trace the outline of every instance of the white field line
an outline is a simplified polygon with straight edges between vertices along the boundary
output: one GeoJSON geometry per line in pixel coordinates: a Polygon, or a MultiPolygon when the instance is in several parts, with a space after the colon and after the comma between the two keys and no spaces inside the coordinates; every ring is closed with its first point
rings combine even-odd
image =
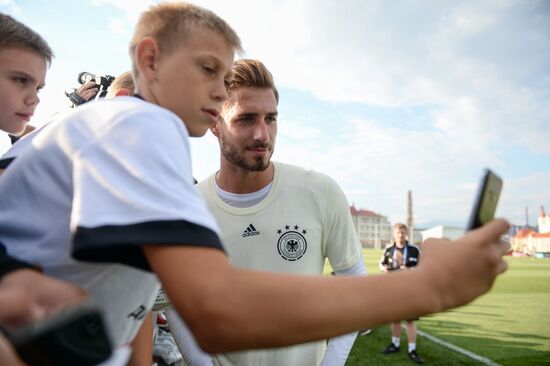
{"type": "MultiPolygon", "coordinates": [[[[487,358],[481,356],[469,351],[455,345],[447,342],[434,336],[422,331],[417,330],[417,334],[430,340],[433,342],[453,350],[464,355],[482,363],[489,366],[503,366],[487,358]]],[[[402,328],[405,328],[404,324],[402,328]]]]}

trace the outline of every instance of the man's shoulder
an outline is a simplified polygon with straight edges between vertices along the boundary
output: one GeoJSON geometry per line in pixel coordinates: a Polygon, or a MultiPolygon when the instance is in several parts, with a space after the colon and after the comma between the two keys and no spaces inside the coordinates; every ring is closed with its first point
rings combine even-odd
{"type": "Polygon", "coordinates": [[[338,186],[336,182],[331,177],[324,173],[312,169],[285,163],[278,162],[274,162],[276,168],[279,172],[280,176],[285,179],[285,180],[288,185],[289,180],[297,182],[302,188],[314,189],[317,188],[325,188],[327,184],[331,185],[338,186]]]}
{"type": "Polygon", "coordinates": [[[207,196],[208,190],[209,192],[210,185],[214,178],[216,173],[212,173],[212,174],[205,178],[199,181],[195,186],[198,191],[204,196],[207,196]]]}
{"type": "Polygon", "coordinates": [[[417,245],[413,243],[408,242],[407,245],[407,246],[412,253],[416,253],[416,255],[419,255],[421,251],[420,247],[417,245]]]}
{"type": "Polygon", "coordinates": [[[385,252],[390,250],[394,247],[394,243],[391,243],[387,244],[384,248],[384,250],[385,252]]]}

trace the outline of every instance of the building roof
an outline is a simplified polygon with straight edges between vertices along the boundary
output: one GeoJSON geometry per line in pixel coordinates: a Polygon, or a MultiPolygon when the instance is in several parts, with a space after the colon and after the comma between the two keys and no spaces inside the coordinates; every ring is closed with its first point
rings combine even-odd
{"type": "Polygon", "coordinates": [[[531,233],[535,233],[536,231],[532,229],[528,228],[521,228],[523,229],[519,229],[514,237],[517,238],[523,238],[528,237],[531,233]]]}
{"type": "Polygon", "coordinates": [[[380,217],[383,215],[381,215],[369,210],[360,209],[356,209],[354,205],[353,205],[351,206],[350,207],[351,215],[354,216],[363,216],[376,217],[380,217]]]}
{"type": "Polygon", "coordinates": [[[514,237],[515,238],[526,238],[530,236],[538,238],[546,238],[546,237],[550,238],[550,233],[539,233],[529,228],[525,228],[518,230],[518,231],[514,237]]]}
{"type": "Polygon", "coordinates": [[[531,234],[532,237],[537,238],[550,238],[550,232],[546,233],[538,233],[534,232],[536,233],[531,234]]]}

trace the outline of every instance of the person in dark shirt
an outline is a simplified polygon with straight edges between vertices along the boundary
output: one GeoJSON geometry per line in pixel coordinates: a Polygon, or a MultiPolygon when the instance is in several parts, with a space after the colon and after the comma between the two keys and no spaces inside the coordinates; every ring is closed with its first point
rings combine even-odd
{"type": "MultiPolygon", "coordinates": [[[[414,244],[407,241],[407,226],[401,223],[394,224],[393,232],[394,238],[394,243],[386,247],[382,256],[379,266],[382,272],[389,272],[412,268],[418,264],[421,251],[419,247],[414,244]]],[[[416,319],[411,319],[406,321],[406,327],[408,342],[408,355],[411,360],[416,363],[423,363],[423,360],[416,354],[416,333],[417,335],[416,319]]],[[[400,348],[401,322],[391,322],[392,334],[392,341],[385,349],[382,353],[389,354],[399,352],[400,348]]]]}

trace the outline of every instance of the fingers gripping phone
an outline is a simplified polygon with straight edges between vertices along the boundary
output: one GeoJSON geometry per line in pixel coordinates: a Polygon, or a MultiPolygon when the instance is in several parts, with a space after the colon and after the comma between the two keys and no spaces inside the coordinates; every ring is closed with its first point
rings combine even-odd
{"type": "Polygon", "coordinates": [[[481,226],[491,221],[494,217],[503,183],[501,178],[489,169],[485,169],[478,189],[473,207],[466,229],[466,231],[472,230],[481,226]]]}
{"type": "Polygon", "coordinates": [[[92,366],[106,360],[112,354],[112,346],[104,324],[102,315],[96,307],[86,304],[63,311],[49,318],[11,332],[7,332],[8,338],[23,361],[28,365],[49,366],[71,365],[92,366]]]}

